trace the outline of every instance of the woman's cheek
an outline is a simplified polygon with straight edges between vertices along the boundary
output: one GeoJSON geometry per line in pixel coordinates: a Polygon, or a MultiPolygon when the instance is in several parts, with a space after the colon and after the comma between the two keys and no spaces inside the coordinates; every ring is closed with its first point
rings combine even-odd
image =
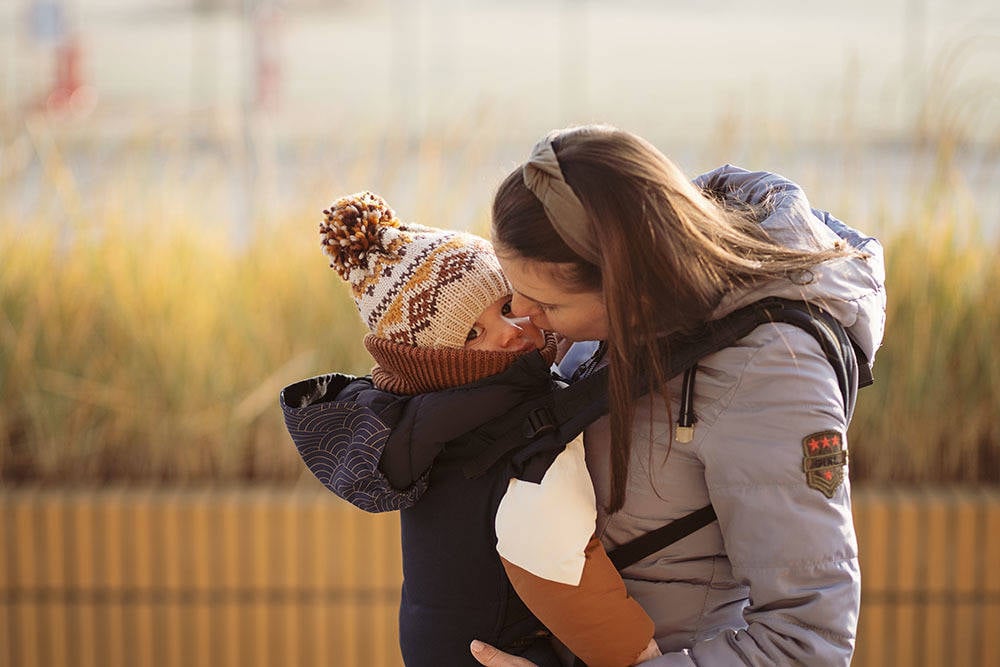
{"type": "Polygon", "coordinates": [[[547,318],[551,330],[574,340],[580,340],[578,336],[580,328],[580,323],[555,315],[547,318]]]}
{"type": "Polygon", "coordinates": [[[559,331],[555,329],[547,316],[543,314],[534,314],[529,317],[532,324],[540,330],[545,331],[559,331]]]}

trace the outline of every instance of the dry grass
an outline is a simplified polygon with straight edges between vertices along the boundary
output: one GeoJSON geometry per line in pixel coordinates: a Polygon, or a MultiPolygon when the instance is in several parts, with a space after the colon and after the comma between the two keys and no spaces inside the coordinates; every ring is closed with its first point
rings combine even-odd
{"type": "MultiPolygon", "coordinates": [[[[381,153],[338,157],[337,175],[319,170],[314,180],[296,183],[306,206],[269,210],[245,244],[234,244],[228,223],[207,224],[193,202],[214,198],[227,176],[224,164],[213,173],[184,176],[183,155],[153,173],[141,173],[140,147],[125,149],[124,177],[82,187],[45,131],[28,128],[49,197],[30,221],[0,208],[0,481],[94,482],[109,480],[293,480],[303,470],[281,424],[276,395],[286,382],[332,369],[363,374],[371,363],[359,342],[363,329],[347,292],[325,265],[312,231],[323,203],[316,190],[337,193],[401,169],[400,147],[383,142],[381,153]]],[[[1000,468],[1000,359],[994,349],[1000,338],[1000,303],[991,290],[1000,283],[996,242],[984,246],[973,215],[949,181],[954,174],[946,164],[931,183],[914,184],[913,208],[903,220],[883,219],[880,228],[901,230],[885,239],[890,297],[886,340],[876,362],[877,385],[862,392],[852,433],[854,477],[874,481],[997,481],[1000,468]]],[[[422,139],[412,151],[423,171],[416,177],[414,201],[397,204],[423,222],[433,213],[453,219],[489,189],[473,179],[474,167],[493,160],[490,148],[446,138],[422,139]]],[[[0,173],[0,194],[12,192],[14,177],[0,173]]]]}
{"type": "Polygon", "coordinates": [[[244,251],[234,252],[224,236],[177,220],[124,216],[107,220],[101,232],[85,236],[38,222],[25,229],[6,223],[0,235],[0,360],[0,465],[4,479],[36,478],[45,480],[289,478],[300,468],[278,418],[276,398],[283,383],[323,368],[365,371],[360,322],[349,297],[335,286],[310,234],[263,232],[244,251]]]}
{"type": "Polygon", "coordinates": [[[852,466],[855,477],[875,481],[910,482],[954,481],[1000,482],[1000,362],[996,347],[1000,340],[1000,304],[995,291],[1000,282],[999,241],[984,242],[974,217],[942,182],[924,191],[903,223],[892,226],[900,231],[885,240],[887,261],[887,334],[875,366],[877,383],[860,393],[858,409],[852,427],[852,466]]]}

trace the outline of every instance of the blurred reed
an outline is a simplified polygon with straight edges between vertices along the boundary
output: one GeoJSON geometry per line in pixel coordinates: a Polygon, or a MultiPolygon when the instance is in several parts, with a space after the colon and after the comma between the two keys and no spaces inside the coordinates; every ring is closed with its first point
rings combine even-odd
{"type": "Polygon", "coordinates": [[[0,453],[3,480],[33,479],[69,481],[241,479],[295,479],[301,467],[286,439],[277,408],[278,390],[291,380],[331,368],[360,373],[366,370],[361,324],[349,296],[336,285],[321,256],[310,218],[293,216],[281,227],[262,227],[246,246],[235,250],[224,226],[186,219],[182,211],[131,183],[107,189],[97,212],[99,223],[86,227],[78,210],[57,219],[0,221],[0,453]]]}
{"type": "MultiPolygon", "coordinates": [[[[339,155],[293,185],[296,204],[276,205],[281,187],[263,189],[270,207],[264,214],[247,205],[247,234],[234,244],[232,225],[206,219],[198,204],[219,196],[231,174],[224,163],[191,172],[182,150],[163,138],[148,137],[105,159],[119,163],[108,181],[82,184],[45,128],[29,126],[27,134],[42,170],[46,195],[33,220],[0,208],[0,481],[89,482],[116,480],[174,482],[296,480],[303,471],[281,423],[276,397],[282,385],[330,369],[363,374],[371,363],[360,342],[364,330],[347,292],[326,266],[313,231],[326,198],[377,180],[393,180],[415,154],[421,173],[406,176],[412,196],[394,202],[404,218],[442,226],[467,226],[482,231],[489,189],[501,174],[484,186],[474,176],[496,160],[490,132],[372,141],[377,150],[339,155]],[[153,169],[138,155],[158,141],[165,160],[153,169]]],[[[886,210],[873,227],[885,230],[889,301],[887,335],[876,365],[877,384],[861,393],[852,433],[852,474],[857,480],[885,482],[1000,482],[1000,358],[993,350],[1000,339],[1000,302],[991,292],[1000,282],[996,240],[984,244],[974,212],[963,197],[947,152],[929,182],[913,182],[910,210],[897,215],[886,210]]],[[[247,161],[259,171],[275,168],[252,156],[247,161]]],[[[13,190],[11,175],[0,174],[0,189],[13,190]]]]}
{"type": "Polygon", "coordinates": [[[1000,247],[995,235],[981,233],[979,222],[957,194],[958,183],[948,183],[950,174],[938,172],[937,180],[913,194],[911,210],[889,227],[896,230],[884,239],[887,263],[887,334],[875,362],[876,384],[862,391],[852,428],[852,475],[858,479],[885,482],[959,481],[1000,483],[1000,358],[995,351],[1000,338],[1000,303],[994,291],[1000,283],[1000,265],[996,261],[1000,247]]]}

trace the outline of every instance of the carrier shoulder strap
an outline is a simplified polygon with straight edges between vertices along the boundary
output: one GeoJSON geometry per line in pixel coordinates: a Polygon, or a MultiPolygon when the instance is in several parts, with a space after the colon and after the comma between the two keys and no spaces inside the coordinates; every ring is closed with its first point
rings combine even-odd
{"type": "MultiPolygon", "coordinates": [[[[836,373],[848,421],[852,416],[857,388],[872,384],[871,370],[864,355],[853,343],[842,326],[833,316],[814,304],[779,298],[768,298],[751,304],[720,319],[707,322],[693,332],[669,336],[670,357],[665,372],[668,380],[697,364],[699,360],[734,344],[763,324],[781,322],[795,325],[813,336],[836,373]]],[[[570,385],[568,389],[552,394],[551,420],[543,407],[532,418],[538,425],[534,430],[525,428],[526,436],[547,427],[571,426],[576,433],[608,411],[606,367],[570,385]]],[[[636,385],[637,389],[645,385],[640,377],[636,385]]]]}
{"type": "MultiPolygon", "coordinates": [[[[770,298],[753,303],[720,319],[708,322],[693,332],[672,335],[669,340],[670,357],[666,373],[668,379],[680,374],[706,356],[730,346],[764,323],[785,322],[800,327],[815,337],[836,372],[848,418],[853,411],[858,369],[854,347],[843,328],[832,316],[813,304],[776,298],[770,298]]],[[[544,438],[550,446],[564,445],[581,433],[586,426],[608,412],[607,370],[606,366],[560,390],[548,392],[477,429],[474,435],[479,451],[462,469],[467,477],[478,477],[506,456],[544,438]]],[[[645,385],[639,377],[636,387],[640,390],[645,385]]]]}
{"type": "Polygon", "coordinates": [[[670,545],[708,525],[717,519],[713,506],[709,504],[693,512],[637,537],[609,551],[607,556],[619,571],[670,545]]]}
{"type": "Polygon", "coordinates": [[[570,442],[591,423],[608,412],[607,376],[605,371],[577,381],[562,389],[554,390],[521,404],[509,412],[478,428],[472,435],[473,442],[469,445],[479,447],[479,453],[463,466],[465,477],[474,478],[483,474],[499,461],[511,453],[537,443],[555,448],[570,442]]]}

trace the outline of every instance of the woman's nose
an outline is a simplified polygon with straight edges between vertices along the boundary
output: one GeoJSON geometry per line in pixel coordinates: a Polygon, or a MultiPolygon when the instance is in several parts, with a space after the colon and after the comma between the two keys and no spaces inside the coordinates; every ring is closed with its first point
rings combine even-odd
{"type": "Polygon", "coordinates": [[[512,295],[510,305],[511,315],[515,318],[522,318],[530,316],[532,303],[516,293],[512,295]]]}

